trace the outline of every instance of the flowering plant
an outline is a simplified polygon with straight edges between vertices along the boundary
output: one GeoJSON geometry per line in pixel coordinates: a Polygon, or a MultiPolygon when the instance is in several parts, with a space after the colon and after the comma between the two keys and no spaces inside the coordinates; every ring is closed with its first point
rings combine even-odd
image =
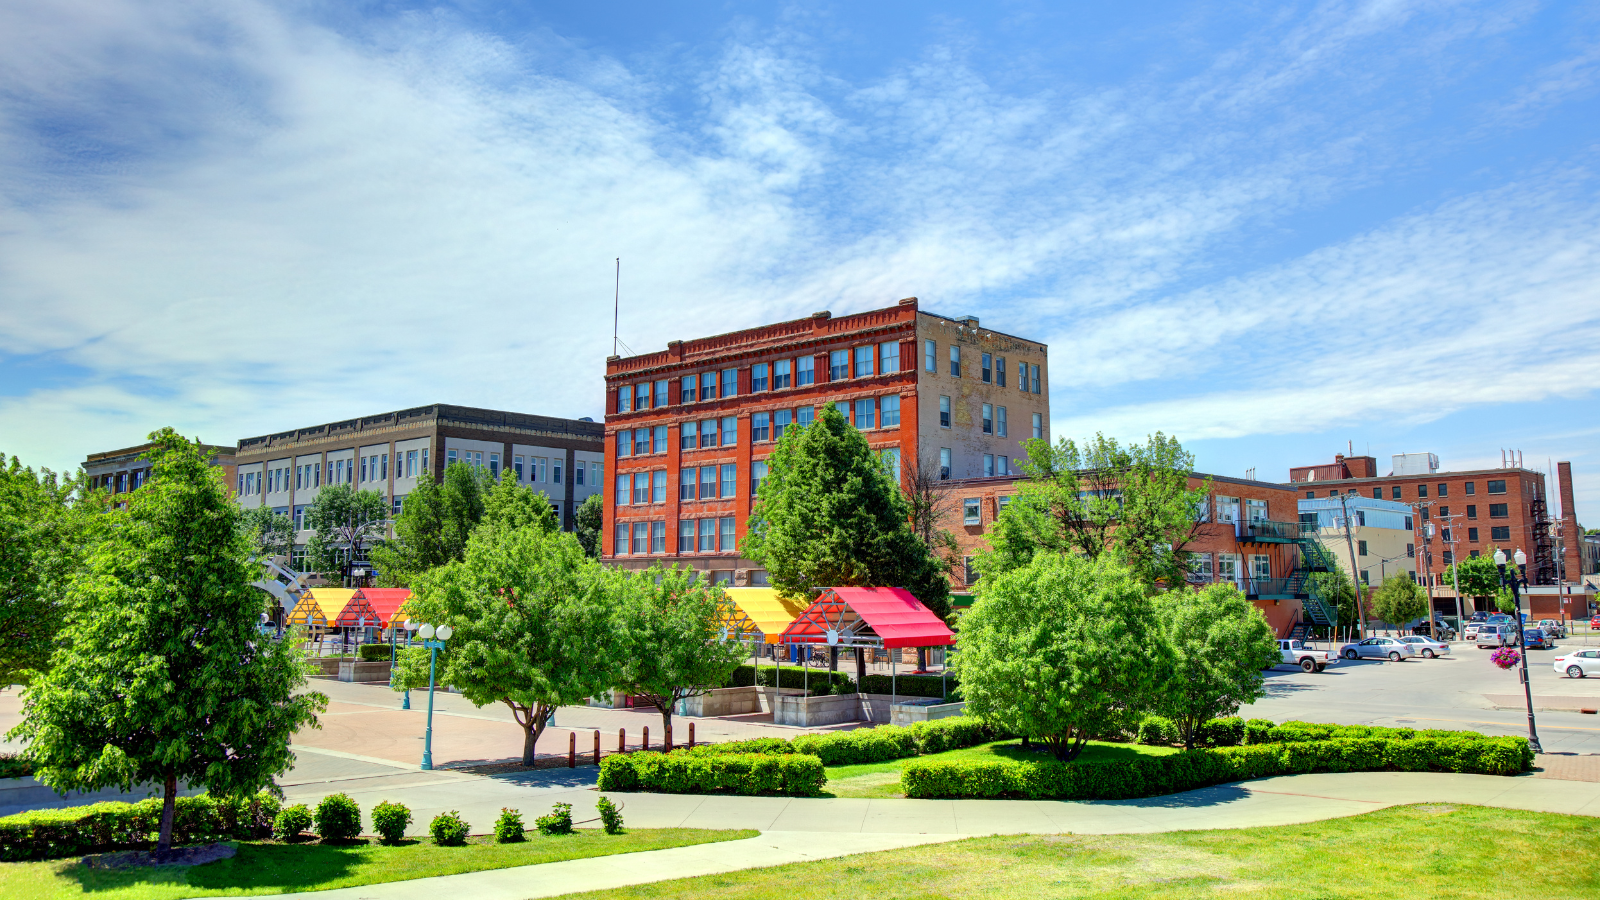
{"type": "Polygon", "coordinates": [[[1521,655],[1517,650],[1510,648],[1502,648],[1495,651],[1490,658],[1491,662],[1502,669],[1509,669],[1517,665],[1521,659],[1521,655]]]}

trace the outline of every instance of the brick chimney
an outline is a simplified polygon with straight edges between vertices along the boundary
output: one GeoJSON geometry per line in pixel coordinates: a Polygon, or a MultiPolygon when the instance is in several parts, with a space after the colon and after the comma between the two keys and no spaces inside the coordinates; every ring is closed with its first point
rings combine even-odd
{"type": "Polygon", "coordinates": [[[1569,461],[1557,462],[1561,511],[1560,528],[1563,546],[1562,563],[1564,576],[1563,580],[1577,582],[1582,580],[1581,545],[1582,536],[1576,515],[1571,465],[1569,461]]]}

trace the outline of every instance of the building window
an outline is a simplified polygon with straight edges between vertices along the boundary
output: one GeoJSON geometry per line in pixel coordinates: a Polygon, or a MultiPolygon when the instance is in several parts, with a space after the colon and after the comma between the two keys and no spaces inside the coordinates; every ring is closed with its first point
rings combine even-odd
{"type": "Polygon", "coordinates": [[[678,535],[678,552],[682,554],[695,552],[695,520],[680,520],[678,535]]]}
{"type": "Polygon", "coordinates": [[[649,408],[650,402],[650,383],[647,382],[634,385],[636,394],[635,403],[635,411],[641,411],[649,408]]]}
{"type": "Polygon", "coordinates": [[[735,446],[737,442],[737,418],[732,416],[721,418],[721,446],[735,446]]]}
{"type": "Polygon", "coordinates": [[[1490,518],[1503,518],[1508,517],[1508,504],[1502,503],[1498,504],[1489,504],[1490,518]]]}
{"type": "Polygon", "coordinates": [[[1466,515],[1468,519],[1477,519],[1477,507],[1473,504],[1466,505],[1466,515]]]}
{"type": "Polygon", "coordinates": [[[830,381],[837,381],[846,379],[849,375],[849,350],[836,350],[830,352],[829,357],[830,361],[829,376],[830,381]]]}
{"type": "Polygon", "coordinates": [[[716,420],[704,420],[699,423],[699,447],[703,449],[715,447],[717,443],[718,424],[716,420]]]}
{"type": "MultiPolygon", "coordinates": [[[[1363,540],[1357,541],[1358,549],[1358,556],[1363,557],[1368,555],[1367,541],[1363,540]]],[[[1450,539],[1446,535],[1445,540],[1450,539]]]]}
{"type": "Polygon", "coordinates": [[[1030,372],[1031,392],[1035,394],[1042,394],[1042,388],[1040,374],[1040,366],[1036,365],[1030,365],[1030,372]]]}
{"type": "Polygon", "coordinates": [[[851,412],[852,404],[848,401],[837,401],[834,405],[836,409],[847,423],[851,421],[851,412]]]}
{"type": "Polygon", "coordinates": [[[765,412],[757,412],[752,415],[752,432],[751,436],[752,442],[761,442],[769,440],[770,434],[770,414],[765,412]]]}
{"type": "Polygon", "coordinates": [[[936,341],[932,340],[925,340],[924,345],[924,370],[931,373],[936,372],[936,341]]]}
{"type": "Polygon", "coordinates": [[[653,452],[660,453],[665,453],[668,449],[669,431],[668,426],[664,425],[654,426],[653,452]]]}
{"type": "Polygon", "coordinates": [[[997,436],[1004,437],[1008,437],[1007,410],[1004,406],[997,407],[996,426],[996,430],[997,436]]]}
{"type": "Polygon", "coordinates": [[[1509,526],[1491,526],[1491,539],[1497,541],[1510,541],[1510,530],[1509,526]]]}
{"type": "Polygon", "coordinates": [[[695,500],[696,471],[694,467],[680,469],[680,500],[695,500]]]}
{"type": "Polygon", "coordinates": [[[1239,579],[1239,555],[1223,553],[1217,555],[1217,573],[1219,581],[1237,583],[1239,579]]]}
{"type": "Polygon", "coordinates": [[[998,387],[1005,387],[1007,382],[1007,362],[1004,356],[996,357],[994,371],[996,383],[998,387]]]}
{"type": "Polygon", "coordinates": [[[859,346],[854,349],[855,361],[854,376],[858,378],[871,376],[875,372],[874,345],[859,346]]]}
{"type": "Polygon", "coordinates": [[[895,428],[900,426],[900,403],[901,399],[899,395],[882,396],[879,401],[880,419],[880,426],[884,428],[895,428]]]}
{"type": "Polygon", "coordinates": [[[898,340],[880,343],[879,350],[879,374],[887,374],[899,372],[900,352],[898,340]]]}
{"type": "Polygon", "coordinates": [[[1439,514],[1442,517],[1449,517],[1450,513],[1448,506],[1440,506],[1439,509],[1439,514]]]}
{"type": "Polygon", "coordinates": [[[900,449],[896,447],[883,449],[880,453],[880,457],[887,465],[894,481],[898,483],[901,479],[901,464],[900,449]]]}
{"type": "MultiPolygon", "coordinates": [[[[715,550],[714,525],[714,520],[710,519],[698,520],[698,552],[709,552],[715,550]]],[[[687,523],[687,533],[690,539],[691,549],[694,549],[695,522],[691,521],[687,523]]]]}
{"type": "Polygon", "coordinates": [[[513,468],[517,481],[520,483],[526,481],[526,458],[520,454],[513,457],[513,468]]]}
{"type": "MultiPolygon", "coordinates": [[[[1454,562],[1454,555],[1452,551],[1444,551],[1442,554],[1442,559],[1443,565],[1448,566],[1452,565],[1454,562]]],[[[1363,572],[1363,576],[1367,573],[1363,572]]]]}
{"type": "Polygon", "coordinates": [[[655,521],[650,523],[651,533],[651,553],[666,553],[666,534],[665,521],[655,521]]]}
{"type": "Polygon", "coordinates": [[[769,366],[765,363],[759,363],[753,365],[751,369],[752,373],[752,383],[751,388],[752,392],[763,392],[768,389],[769,377],[769,366]]]}
{"type": "Polygon", "coordinates": [[[874,398],[864,398],[855,401],[855,423],[857,428],[864,430],[876,427],[876,406],[874,398]]]}
{"type": "Polygon", "coordinates": [[[1038,413],[1034,413],[1031,418],[1032,436],[1035,439],[1043,439],[1042,418],[1042,414],[1038,413]]]}
{"type": "Polygon", "coordinates": [[[651,431],[647,428],[634,429],[634,442],[633,455],[638,456],[647,455],[650,451],[650,443],[651,431]]]}
{"type": "Polygon", "coordinates": [[[1479,551],[1475,549],[1469,551],[1469,558],[1479,558],[1479,551]]]}
{"type": "Polygon", "coordinates": [[[1469,527],[1468,532],[1468,543],[1475,543],[1479,541],[1479,529],[1476,527],[1469,527]]]}
{"type": "Polygon", "coordinates": [[[1009,470],[1009,456],[1001,455],[997,457],[996,466],[997,475],[1002,476],[1008,476],[1011,474],[1009,470]]]}
{"type": "Polygon", "coordinates": [[[963,500],[963,524],[967,526],[972,526],[981,525],[981,501],[977,498],[967,498],[963,500]]]}
{"type": "Polygon", "coordinates": [[[547,467],[548,459],[544,457],[532,457],[530,460],[530,471],[529,475],[530,481],[541,483],[547,482],[547,467]]]}
{"type": "Polygon", "coordinates": [[[618,413],[632,411],[632,385],[624,385],[618,388],[618,413]]]}
{"type": "Polygon", "coordinates": [[[996,514],[997,518],[1005,512],[1013,498],[1009,495],[1002,495],[997,498],[997,510],[996,514]]]}
{"type": "Polygon", "coordinates": [[[992,383],[993,377],[993,359],[991,353],[985,352],[981,354],[981,362],[980,379],[982,383],[992,383]]]}
{"type": "Polygon", "coordinates": [[[792,381],[791,369],[792,362],[786,359],[775,362],[773,366],[772,389],[776,390],[790,388],[792,381]]]}
{"type": "Polygon", "coordinates": [[[1270,556],[1263,554],[1253,554],[1251,557],[1251,577],[1257,579],[1265,579],[1271,577],[1270,556]]]}
{"type": "Polygon", "coordinates": [[[492,452],[489,455],[490,461],[489,465],[491,477],[495,479],[499,479],[500,469],[500,454],[492,452]]]}
{"type": "Polygon", "coordinates": [[[1374,487],[1372,490],[1373,499],[1382,499],[1382,487],[1374,487]]]}
{"type": "Polygon", "coordinates": [[[665,380],[659,380],[654,383],[654,391],[653,406],[658,408],[668,406],[668,393],[669,381],[665,380]]]}
{"type": "Polygon", "coordinates": [[[700,482],[699,499],[704,500],[717,498],[717,466],[702,466],[700,470],[700,482]]]}
{"type": "Polygon", "coordinates": [[[1315,499],[1315,494],[1314,490],[1307,490],[1305,493],[1306,499],[1315,499]]]}
{"type": "Polygon", "coordinates": [[[960,377],[961,373],[960,368],[960,346],[952,344],[950,347],[950,375],[956,377],[960,377]]]}
{"type": "Polygon", "coordinates": [[[952,453],[950,448],[940,448],[939,453],[939,476],[940,480],[947,480],[951,477],[952,461],[952,453]]]}
{"type": "Polygon", "coordinates": [[[720,466],[721,498],[733,498],[736,494],[736,480],[737,468],[736,464],[724,464],[720,466]]]}
{"type": "Polygon", "coordinates": [[[1429,496],[1427,484],[1419,484],[1417,487],[1417,494],[1418,498],[1426,498],[1429,496]]]}
{"type": "Polygon", "coordinates": [[[810,406],[808,407],[802,407],[796,410],[796,424],[803,427],[812,424],[815,419],[815,415],[816,407],[810,406]]]}
{"type": "Polygon", "coordinates": [[[717,395],[717,373],[713,372],[704,372],[700,374],[700,398],[702,401],[715,399],[717,395]]]}
{"type": "Polygon", "coordinates": [[[737,369],[733,368],[729,368],[721,371],[721,397],[726,398],[737,396],[737,369]]]}
{"type": "Polygon", "coordinates": [[[1402,499],[1402,488],[1398,485],[1392,486],[1392,499],[1397,500],[1402,499]]]}
{"type": "Polygon", "coordinates": [[[766,479],[769,470],[768,463],[764,461],[752,462],[751,491],[751,496],[754,497],[758,494],[761,483],[766,479]]]}
{"type": "Polygon", "coordinates": [[[1448,483],[1441,483],[1436,486],[1438,487],[1437,496],[1441,498],[1444,498],[1448,496],[1448,483]]]}
{"type": "Polygon", "coordinates": [[[650,485],[648,472],[635,472],[633,478],[632,503],[636,505],[648,504],[649,500],[650,485]]]}
{"type": "Polygon", "coordinates": [[[981,404],[981,430],[983,434],[993,434],[994,430],[993,415],[993,406],[990,404],[981,404]]]}
{"type": "Polygon", "coordinates": [[[630,551],[629,546],[629,536],[630,532],[629,525],[624,523],[620,523],[615,526],[614,548],[614,555],[628,555],[630,551]]]}
{"type": "Polygon", "coordinates": [[[1467,496],[1471,496],[1475,495],[1475,482],[1466,482],[1464,485],[1464,491],[1467,496]]]}
{"type": "Polygon", "coordinates": [[[1491,480],[1487,482],[1487,493],[1492,494],[1502,494],[1506,493],[1506,481],[1502,480],[1491,480]]]}
{"type": "Polygon", "coordinates": [[[791,410],[779,410],[773,413],[773,439],[777,440],[781,439],[786,429],[792,424],[793,414],[791,410]]]}
{"type": "Polygon", "coordinates": [[[695,422],[684,423],[680,427],[680,451],[695,450],[697,443],[697,435],[695,422]]]}
{"type": "Polygon", "coordinates": [[[815,383],[815,357],[807,355],[798,359],[796,365],[797,369],[796,386],[806,386],[815,383]]]}
{"type": "Polygon", "coordinates": [[[1404,517],[1404,526],[1405,530],[1410,531],[1414,530],[1414,524],[1413,517],[1408,515],[1404,517]]]}
{"type": "Polygon", "coordinates": [[[668,473],[664,470],[659,470],[652,473],[652,492],[651,499],[653,503],[664,503],[667,498],[667,487],[668,473]]]}
{"type": "Polygon", "coordinates": [[[735,551],[735,525],[736,521],[734,517],[723,517],[718,520],[719,526],[719,544],[718,549],[722,551],[735,551]]]}
{"type": "Polygon", "coordinates": [[[983,475],[986,477],[992,477],[995,473],[995,460],[993,454],[983,454],[983,475]]]}
{"type": "Polygon", "coordinates": [[[973,565],[974,557],[966,555],[963,559],[963,570],[964,584],[971,586],[976,583],[979,577],[979,573],[973,565]]]}
{"type": "Polygon", "coordinates": [[[1028,364],[1024,362],[1018,362],[1017,380],[1020,392],[1028,393],[1028,364]]]}
{"type": "Polygon", "coordinates": [[[697,375],[688,375],[681,378],[680,399],[680,403],[691,403],[696,401],[698,394],[698,380],[697,375]]]}
{"type": "Polygon", "coordinates": [[[651,523],[643,522],[635,522],[632,527],[633,554],[644,554],[648,552],[649,528],[651,523]]]}
{"type": "MultiPolygon", "coordinates": [[[[617,455],[620,459],[632,455],[632,429],[624,429],[617,432],[616,445],[617,455]]],[[[452,450],[450,462],[454,462],[452,450]]]]}
{"type": "Polygon", "coordinates": [[[575,486],[583,486],[585,483],[585,474],[586,466],[582,461],[578,461],[574,466],[575,486]]]}
{"type": "Polygon", "coordinates": [[[603,464],[600,462],[589,462],[590,478],[589,484],[597,488],[602,482],[602,476],[603,464]]]}
{"type": "Polygon", "coordinates": [[[1415,549],[1414,544],[1410,543],[1406,543],[1406,548],[1407,558],[1415,558],[1415,549]]]}
{"type": "Polygon", "coordinates": [[[947,396],[940,396],[939,401],[939,412],[940,426],[948,428],[951,427],[951,398],[947,396]]]}

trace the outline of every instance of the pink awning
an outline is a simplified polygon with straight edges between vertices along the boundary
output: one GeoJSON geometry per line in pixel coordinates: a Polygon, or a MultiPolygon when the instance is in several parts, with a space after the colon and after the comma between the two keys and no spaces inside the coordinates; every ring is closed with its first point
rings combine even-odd
{"type": "Polygon", "coordinates": [[[921,647],[954,645],[955,634],[935,615],[905,589],[885,587],[839,587],[826,589],[783,633],[781,640],[786,643],[831,644],[843,646],[921,647]]]}
{"type": "Polygon", "coordinates": [[[411,596],[411,590],[406,588],[362,588],[356,592],[339,616],[336,624],[342,626],[360,626],[363,616],[367,625],[385,628],[390,626],[400,609],[411,596]]]}

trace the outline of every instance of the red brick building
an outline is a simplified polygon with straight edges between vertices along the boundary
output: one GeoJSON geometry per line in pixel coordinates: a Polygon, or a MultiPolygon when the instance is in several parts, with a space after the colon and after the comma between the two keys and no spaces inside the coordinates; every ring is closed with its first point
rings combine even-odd
{"type": "Polygon", "coordinates": [[[619,565],[642,567],[661,560],[692,566],[723,582],[762,584],[766,574],[739,553],[756,488],[766,472],[765,459],[786,428],[809,423],[824,404],[835,404],[898,469],[913,460],[952,479],[1011,472],[1025,439],[1048,436],[1047,346],[982,327],[976,317],[953,318],[920,311],[915,297],[889,308],[836,317],[824,311],[807,318],[690,341],[672,341],[664,352],[608,358],[605,442],[613,473],[606,486],[602,558],[619,565]]]}
{"type": "MultiPolygon", "coordinates": [[[[1195,584],[1222,582],[1235,583],[1265,615],[1278,634],[1285,635],[1296,622],[1306,617],[1294,574],[1302,565],[1297,492],[1283,485],[1211,475],[1212,482],[1206,517],[1195,539],[1183,549],[1194,555],[1195,569],[1189,580],[1195,584]]],[[[1016,492],[1022,477],[964,479],[953,483],[941,526],[956,536],[960,558],[950,577],[955,606],[970,605],[971,590],[978,580],[972,561],[987,544],[987,536],[1001,510],[1016,492]]],[[[1198,488],[1208,476],[1198,474],[1190,476],[1190,489],[1198,488]]]]}

